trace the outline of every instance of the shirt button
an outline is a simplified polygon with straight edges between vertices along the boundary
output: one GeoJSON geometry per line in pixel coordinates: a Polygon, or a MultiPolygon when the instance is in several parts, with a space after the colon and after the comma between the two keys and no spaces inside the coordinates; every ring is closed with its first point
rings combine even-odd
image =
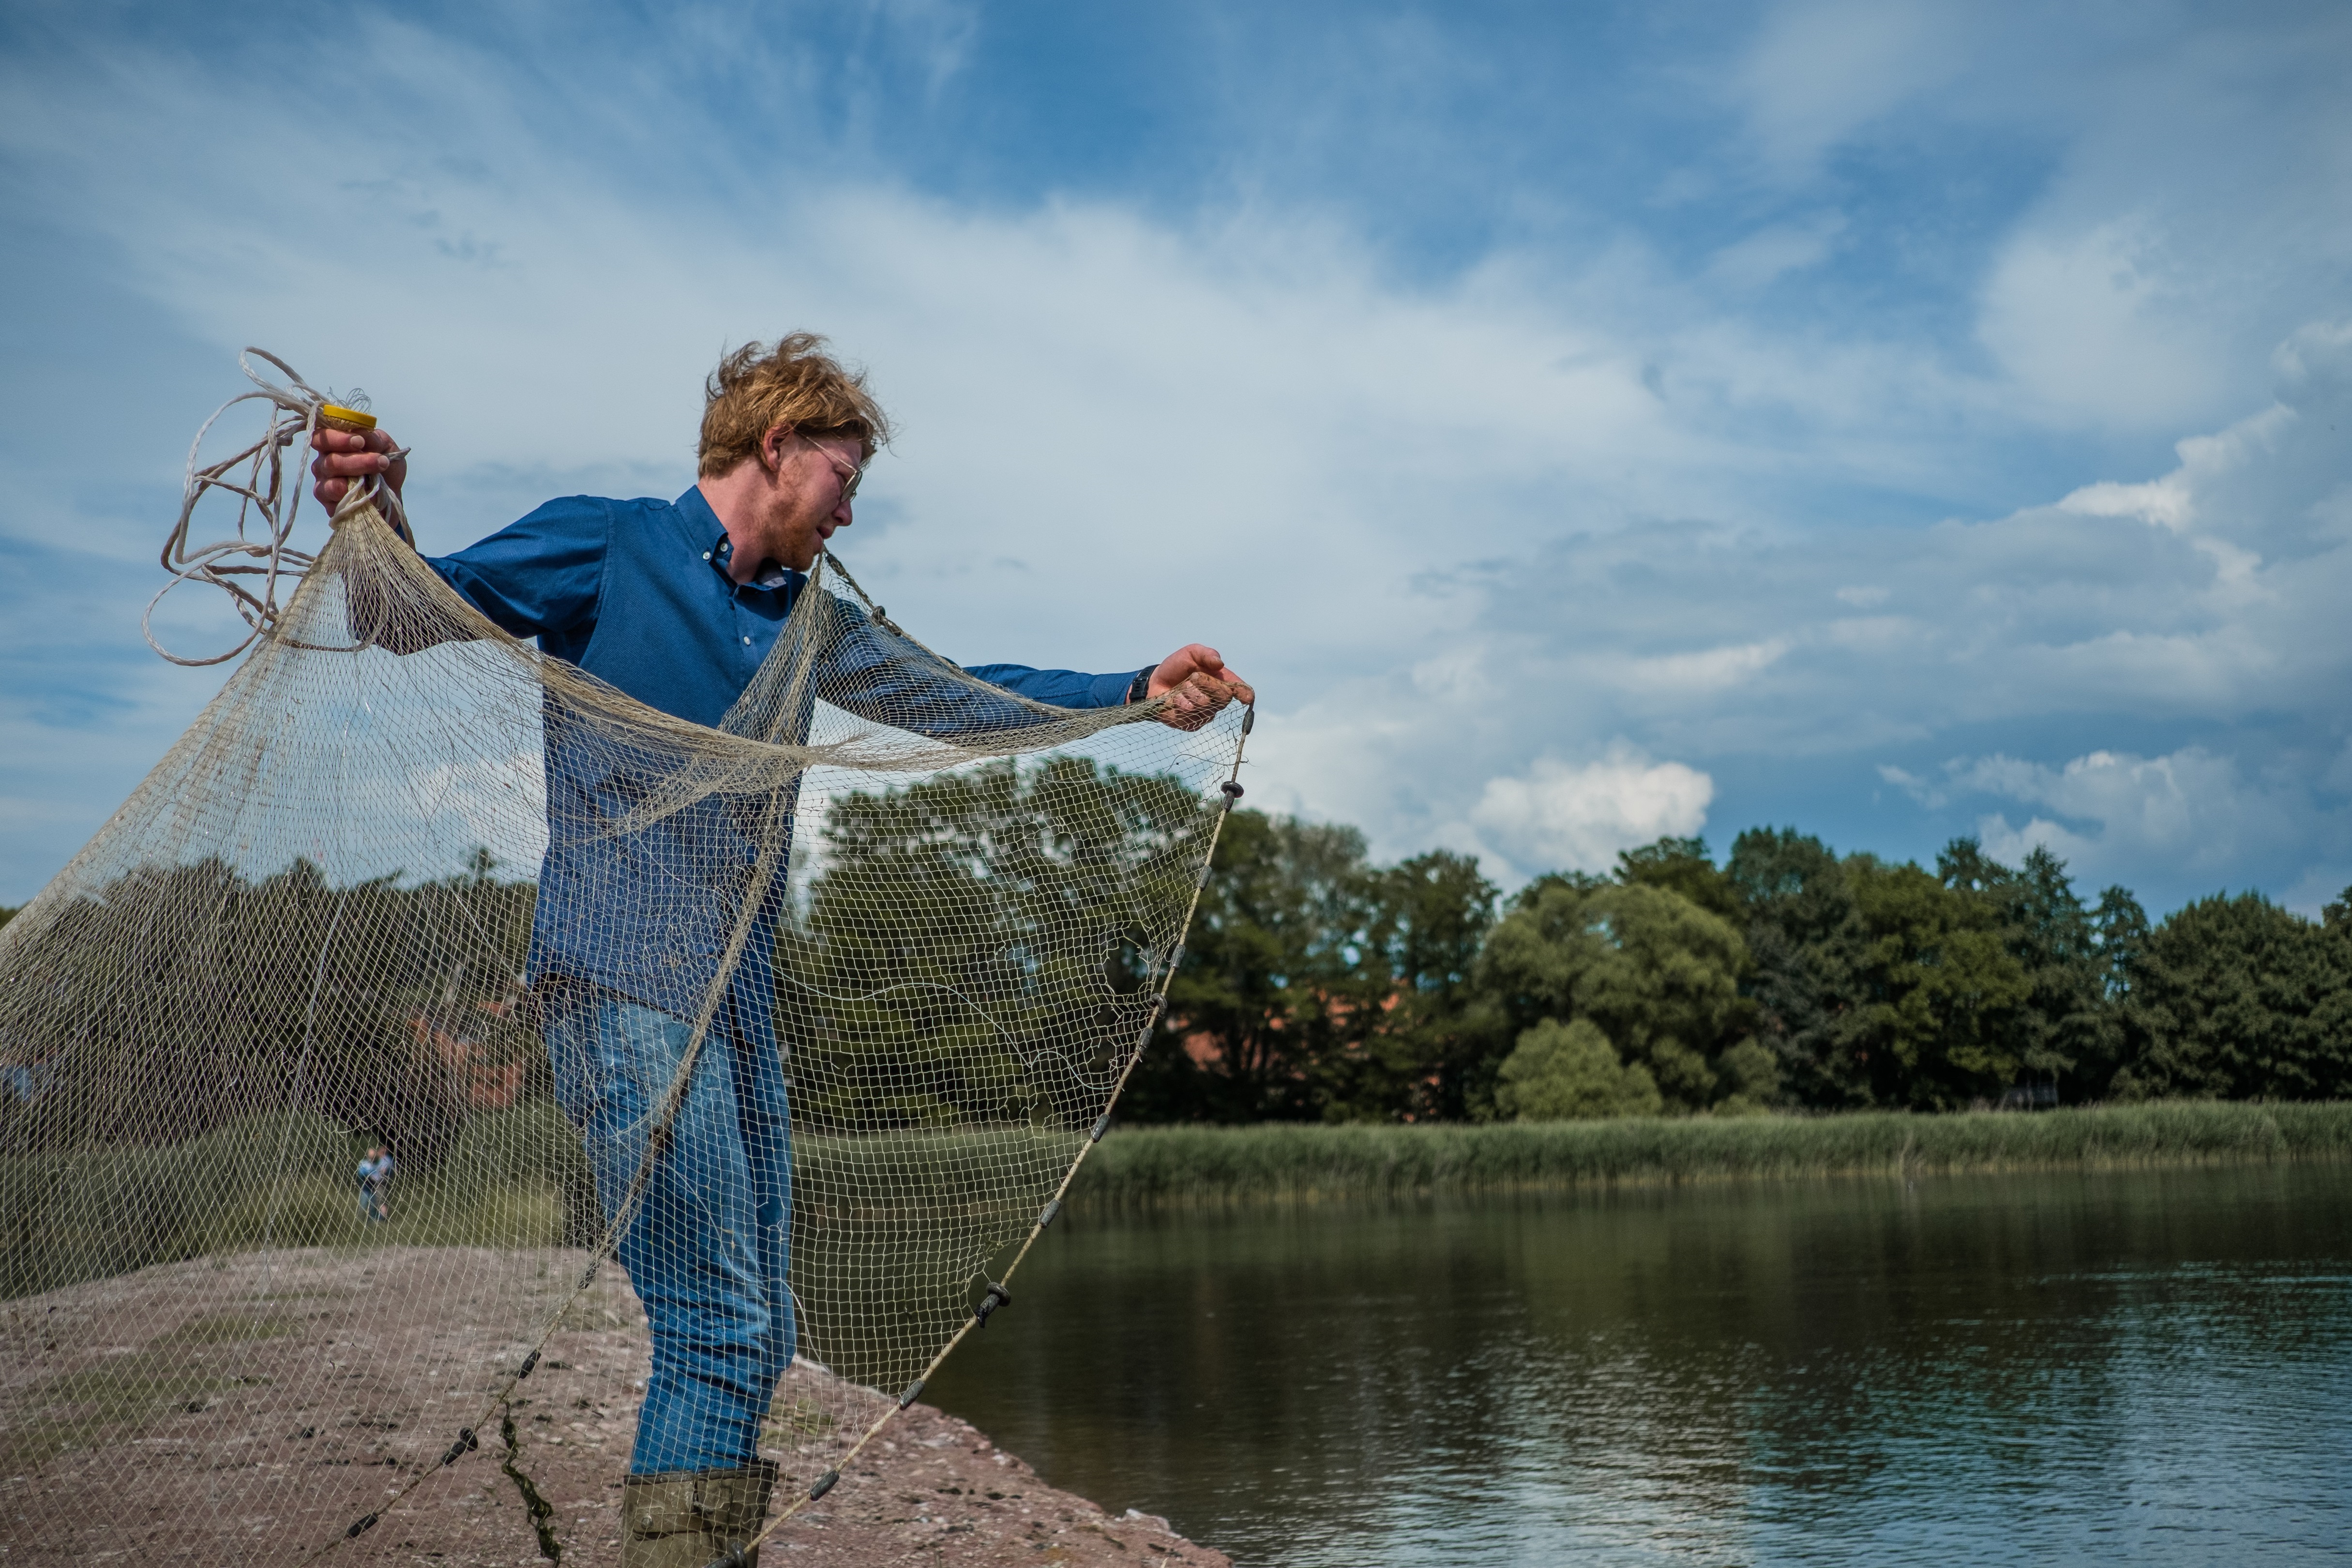
{"type": "Polygon", "coordinates": [[[752,638],[747,635],[742,637],[742,641],[744,645],[748,646],[752,643],[752,638]]]}

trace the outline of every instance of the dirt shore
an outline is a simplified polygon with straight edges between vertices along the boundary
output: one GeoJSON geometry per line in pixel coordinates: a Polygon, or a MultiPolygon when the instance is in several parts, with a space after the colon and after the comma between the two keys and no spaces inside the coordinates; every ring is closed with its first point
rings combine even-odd
{"type": "MultiPolygon", "coordinates": [[[[438,1459],[523,1352],[517,1298],[577,1271],[571,1256],[404,1248],[191,1261],[0,1304],[0,1564],[187,1563],[249,1568],[320,1557],[324,1564],[513,1568],[551,1561],[587,1568],[618,1563],[620,1486],[649,1356],[640,1313],[617,1268],[567,1316],[536,1369],[478,1433],[478,1447],[444,1469],[438,1459]],[[371,1510],[378,1521],[350,1541],[341,1531],[371,1510]]],[[[1224,1555],[1183,1540],[1155,1516],[1110,1516],[1086,1500],[1053,1488],[966,1423],[919,1403],[902,1414],[821,1499],[782,1526],[761,1551],[767,1563],[849,1568],[1058,1563],[1231,1568],[1224,1555]]],[[[832,1460],[819,1442],[771,1449],[796,1487],[832,1460]]],[[[795,1370],[804,1394],[823,1373],[795,1370]]]]}

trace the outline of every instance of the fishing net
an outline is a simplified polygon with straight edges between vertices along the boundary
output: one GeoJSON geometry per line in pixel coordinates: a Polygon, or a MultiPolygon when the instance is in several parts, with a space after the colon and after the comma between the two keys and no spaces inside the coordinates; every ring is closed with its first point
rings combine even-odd
{"type": "MultiPolygon", "coordinates": [[[[773,1384],[760,1448],[782,1468],[770,1530],[822,1490],[961,1338],[1007,1302],[1013,1268],[1047,1223],[1154,1026],[1240,763],[1243,709],[1192,733],[1161,723],[1159,702],[1084,712],[1042,706],[977,679],[916,643],[822,560],[756,679],[717,729],[672,719],[499,631],[422,563],[387,519],[389,494],[353,494],[314,558],[295,549],[280,462],[333,407],[299,380],[265,389],[270,428],[229,461],[198,466],[167,565],[233,590],[252,633],[223,689],[106,825],[0,935],[0,1498],[11,1562],[177,1554],[173,1540],[236,1538],[251,1562],[404,1560],[403,1511],[504,1467],[545,1554],[611,1561],[609,1519],[588,1542],[530,1483],[530,1440],[563,1441],[568,1370],[646,1372],[646,1319],[684,1270],[726,1275],[701,1295],[751,1301],[753,1355],[773,1384]],[[235,539],[192,549],[188,519],[226,498],[239,509],[235,539]],[[655,1252],[617,1259],[633,1224],[655,1252]],[[656,1255],[694,1233],[694,1257],[656,1255]]],[[[617,1481],[628,1454],[619,1435],[578,1434],[617,1481]]]]}

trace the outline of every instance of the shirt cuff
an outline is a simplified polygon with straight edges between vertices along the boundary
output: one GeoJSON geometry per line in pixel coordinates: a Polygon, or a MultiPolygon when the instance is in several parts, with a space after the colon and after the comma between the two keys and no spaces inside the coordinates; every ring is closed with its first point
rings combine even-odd
{"type": "Polygon", "coordinates": [[[1097,676],[1092,682],[1088,692],[1090,707],[1113,707],[1124,705],[1128,701],[1129,691],[1139,675],[1147,676],[1154,667],[1148,667],[1144,669],[1097,676]]]}

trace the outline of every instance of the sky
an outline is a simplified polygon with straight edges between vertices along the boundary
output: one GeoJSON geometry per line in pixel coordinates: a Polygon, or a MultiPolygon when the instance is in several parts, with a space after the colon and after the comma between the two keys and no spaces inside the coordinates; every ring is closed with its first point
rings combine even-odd
{"type": "MultiPolygon", "coordinates": [[[[361,388],[413,457],[408,506],[428,552],[459,548],[556,494],[676,495],[690,485],[702,377],[727,348],[806,327],[864,367],[898,426],[835,550],[898,621],[951,657],[1112,671],[1206,640],[1259,686],[1249,804],[1362,827],[1378,858],[1455,848],[1507,886],[1660,837],[1789,825],[1844,849],[1924,859],[1965,833],[2007,861],[2046,844],[2088,893],[2121,882],[2156,910],[2251,888],[2311,913],[2352,881],[2352,9],[2336,5],[1765,3],[1706,5],[971,5],[938,0],[746,5],[47,5],[15,0],[0,27],[0,903],[29,898],[104,821],[224,679],[163,663],[139,634],[196,426],[240,389],[237,350],[268,347],[322,387],[361,388]]],[[[187,589],[155,612],[165,645],[199,653],[234,643],[226,612],[187,589]]]]}

